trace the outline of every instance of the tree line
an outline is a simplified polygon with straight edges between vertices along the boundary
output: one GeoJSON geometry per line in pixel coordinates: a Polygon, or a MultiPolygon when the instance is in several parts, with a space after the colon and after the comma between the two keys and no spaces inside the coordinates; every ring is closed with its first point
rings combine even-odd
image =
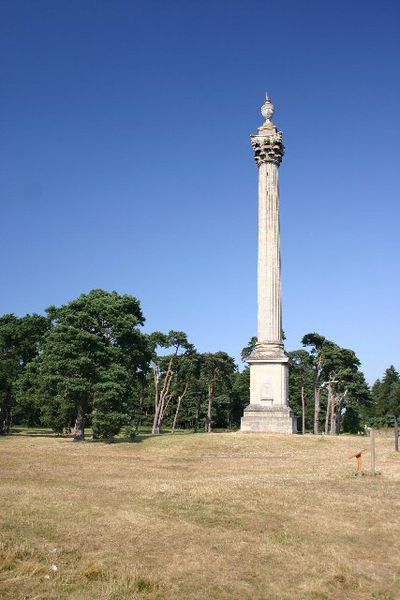
{"type": "MultiPolygon", "coordinates": [[[[144,333],[142,329],[145,319],[138,299],[132,296],[96,289],[60,307],[50,306],[43,315],[34,314],[23,317],[7,314],[0,317],[0,434],[9,434],[12,424],[51,427],[56,433],[71,432],[76,440],[84,439],[86,428],[91,427],[93,438],[110,440],[119,433],[133,437],[139,428],[147,427],[155,435],[166,429],[173,432],[179,428],[210,432],[214,428],[237,429],[244,409],[249,402],[249,371],[247,367],[240,371],[233,358],[223,351],[199,353],[183,331],[144,333]]],[[[375,424],[391,425],[399,418],[400,394],[399,373],[391,366],[370,390],[360,369],[360,362],[352,350],[342,348],[317,333],[309,333],[302,338],[303,348],[290,353],[289,387],[290,393],[289,404],[299,418],[300,430],[331,434],[362,431],[366,425],[375,424]]],[[[245,361],[256,341],[253,337],[241,353],[245,361]]]]}
{"type": "Polygon", "coordinates": [[[342,432],[361,432],[367,427],[397,426],[400,415],[400,391],[399,374],[393,366],[386,369],[383,378],[378,380],[370,389],[360,368],[360,362],[354,351],[344,348],[314,332],[306,334],[302,340],[303,349],[289,353],[291,358],[291,367],[289,373],[289,382],[292,406],[297,414],[302,414],[302,431],[308,430],[314,433],[336,434],[342,432]]]}

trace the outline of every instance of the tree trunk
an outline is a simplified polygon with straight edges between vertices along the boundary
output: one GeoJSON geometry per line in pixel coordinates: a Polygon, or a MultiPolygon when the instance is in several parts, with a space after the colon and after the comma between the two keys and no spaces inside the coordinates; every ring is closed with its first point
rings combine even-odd
{"type": "Polygon", "coordinates": [[[326,408],[325,429],[326,436],[329,432],[330,417],[332,401],[332,392],[330,383],[329,382],[328,387],[327,408],[326,408]]]}
{"type": "Polygon", "coordinates": [[[198,396],[196,400],[195,420],[194,421],[194,432],[197,433],[199,426],[200,410],[200,406],[201,400],[199,396],[198,396]]]}
{"type": "Polygon", "coordinates": [[[152,434],[155,435],[159,434],[160,433],[159,420],[159,407],[157,407],[157,408],[154,415],[152,427],[152,434]]]}
{"type": "Polygon", "coordinates": [[[181,403],[182,400],[185,395],[188,388],[188,382],[185,386],[183,393],[178,397],[178,402],[176,410],[174,417],[171,433],[174,434],[177,420],[178,415],[181,403]]]}
{"type": "Polygon", "coordinates": [[[11,424],[12,416],[12,393],[11,388],[7,388],[5,392],[0,414],[0,435],[5,435],[10,433],[11,424]]]}
{"type": "Polygon", "coordinates": [[[180,407],[182,396],[179,396],[178,398],[178,402],[174,417],[172,426],[171,431],[172,434],[174,434],[176,426],[177,419],[180,407]]]}
{"type": "Polygon", "coordinates": [[[330,433],[332,434],[336,434],[337,414],[337,403],[338,405],[337,396],[333,394],[332,395],[332,401],[331,399],[332,404],[331,408],[330,429],[330,433]]]}
{"type": "Polygon", "coordinates": [[[159,429],[161,432],[161,427],[164,420],[165,416],[166,413],[171,400],[171,394],[168,394],[168,395],[164,397],[160,411],[159,418],[159,429]]]}
{"type": "Polygon", "coordinates": [[[208,390],[208,405],[206,421],[205,426],[205,432],[210,434],[211,430],[211,414],[213,395],[213,389],[212,385],[209,385],[208,390]]]}
{"type": "Polygon", "coordinates": [[[394,420],[394,428],[395,446],[395,451],[398,452],[399,450],[399,430],[397,417],[395,417],[394,420]]]}
{"type": "Polygon", "coordinates": [[[305,416],[306,402],[305,397],[304,386],[302,386],[301,389],[301,393],[302,413],[302,433],[304,436],[305,432],[305,416]]]}
{"type": "Polygon", "coordinates": [[[152,434],[159,434],[163,417],[164,417],[166,406],[166,401],[168,404],[169,398],[169,390],[174,376],[174,372],[172,368],[173,364],[173,357],[171,357],[164,380],[163,387],[159,393],[159,374],[154,369],[155,393],[155,411],[152,429],[152,434]]]}
{"type": "Polygon", "coordinates": [[[335,420],[334,431],[335,434],[338,435],[340,434],[342,418],[342,409],[345,403],[345,401],[347,394],[347,390],[345,390],[345,392],[337,396],[336,401],[337,401],[336,410],[335,420]]]}
{"type": "Polygon", "coordinates": [[[315,401],[314,408],[314,434],[318,434],[319,432],[319,425],[320,403],[320,388],[317,384],[317,387],[315,387],[314,394],[315,401]]]}
{"type": "Polygon", "coordinates": [[[170,399],[170,395],[163,389],[160,395],[160,401],[154,418],[152,434],[160,434],[162,425],[166,410],[168,406],[170,399]]]}
{"type": "Polygon", "coordinates": [[[152,434],[159,434],[159,429],[157,432],[158,424],[159,402],[160,402],[159,395],[159,374],[156,369],[153,369],[154,383],[155,387],[154,408],[154,415],[152,427],[152,434]]]}
{"type": "Polygon", "coordinates": [[[317,359],[315,367],[314,376],[314,428],[313,427],[314,434],[319,434],[319,426],[320,404],[320,400],[321,388],[319,384],[320,378],[322,372],[323,358],[321,352],[317,359]]]}
{"type": "Polygon", "coordinates": [[[80,441],[84,440],[85,436],[85,414],[83,409],[82,406],[79,406],[75,422],[74,440],[76,441],[80,441]]]}
{"type": "Polygon", "coordinates": [[[342,418],[341,408],[341,404],[339,404],[339,409],[338,409],[336,417],[335,432],[336,435],[339,435],[340,433],[342,418]]]}

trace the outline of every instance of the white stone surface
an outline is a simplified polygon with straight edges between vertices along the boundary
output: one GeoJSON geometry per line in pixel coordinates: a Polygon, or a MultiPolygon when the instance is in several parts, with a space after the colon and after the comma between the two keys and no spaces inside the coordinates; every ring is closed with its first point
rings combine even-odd
{"type": "Polygon", "coordinates": [[[296,421],[293,417],[293,414],[289,407],[276,407],[266,408],[262,406],[250,405],[246,409],[241,421],[241,431],[251,433],[271,433],[292,434],[297,432],[296,421]]]}
{"type": "Polygon", "coordinates": [[[279,177],[277,165],[269,162],[263,162],[259,168],[259,193],[258,258],[258,339],[259,343],[281,342],[282,335],[281,290],[280,230],[279,213],[279,177]]]}
{"type": "Polygon", "coordinates": [[[274,406],[286,406],[288,395],[288,360],[287,357],[284,363],[278,359],[271,359],[267,361],[255,361],[250,363],[250,396],[252,404],[274,406]]]}
{"type": "Polygon", "coordinates": [[[282,312],[281,277],[279,197],[279,168],[284,152],[281,133],[270,120],[275,109],[269,97],[261,110],[266,121],[259,129],[258,134],[251,138],[256,160],[259,167],[259,186],[258,190],[259,202],[258,227],[258,342],[248,361],[250,365],[250,405],[246,408],[241,425],[241,431],[275,432],[280,433],[293,433],[297,431],[295,418],[288,405],[288,358],[284,351],[282,336],[282,312]]]}

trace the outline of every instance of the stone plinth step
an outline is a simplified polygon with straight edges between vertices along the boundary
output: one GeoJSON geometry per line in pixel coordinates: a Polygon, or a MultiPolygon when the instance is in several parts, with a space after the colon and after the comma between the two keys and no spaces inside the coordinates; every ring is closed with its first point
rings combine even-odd
{"type": "Polygon", "coordinates": [[[277,433],[292,434],[297,432],[297,419],[289,407],[285,406],[265,406],[257,404],[249,404],[244,412],[244,415],[241,420],[241,432],[277,433]]]}

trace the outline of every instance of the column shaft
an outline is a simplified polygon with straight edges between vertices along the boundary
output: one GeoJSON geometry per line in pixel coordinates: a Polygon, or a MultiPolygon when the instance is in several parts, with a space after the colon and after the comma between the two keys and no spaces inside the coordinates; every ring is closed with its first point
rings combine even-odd
{"type": "Polygon", "coordinates": [[[262,162],[259,167],[259,206],[258,269],[258,343],[282,343],[281,278],[280,243],[279,202],[279,175],[278,166],[271,162],[262,162]]]}

